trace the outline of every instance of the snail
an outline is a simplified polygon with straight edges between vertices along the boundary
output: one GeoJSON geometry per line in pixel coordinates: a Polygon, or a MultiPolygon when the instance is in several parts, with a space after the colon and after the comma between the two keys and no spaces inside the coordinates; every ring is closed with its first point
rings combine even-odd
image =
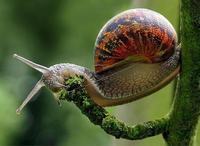
{"type": "Polygon", "coordinates": [[[169,21],[165,17],[158,13],[148,9],[141,9],[133,9],[122,12],[111,19],[105,24],[99,33],[96,40],[94,58],[95,70],[94,72],[84,67],[67,63],[57,64],[48,68],[35,63],[15,54],[13,56],[24,63],[37,70],[43,74],[41,78],[18,109],[17,110],[18,114],[22,109],[37,92],[44,86],[50,89],[56,97],[56,95],[61,89],[65,87],[65,80],[71,76],[80,75],[84,76],[86,90],[95,103],[101,106],[110,106],[124,104],[144,97],[160,89],[176,77],[180,70],[180,45],[177,45],[177,35],[175,30],[169,21]]]}

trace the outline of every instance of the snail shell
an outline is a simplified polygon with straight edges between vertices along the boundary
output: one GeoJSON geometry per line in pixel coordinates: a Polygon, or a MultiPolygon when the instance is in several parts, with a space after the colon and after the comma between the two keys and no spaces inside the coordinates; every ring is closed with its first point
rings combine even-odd
{"type": "Polygon", "coordinates": [[[180,47],[177,46],[177,35],[175,30],[169,21],[165,17],[158,13],[147,9],[131,9],[118,14],[105,24],[99,33],[96,40],[95,47],[95,54],[94,58],[95,62],[95,70],[97,78],[102,78],[104,79],[95,83],[103,98],[98,97],[93,99],[98,103],[105,106],[121,104],[135,100],[150,94],[160,89],[172,80],[179,72],[179,57],[180,47]]]}
{"type": "Polygon", "coordinates": [[[95,45],[95,71],[100,72],[105,69],[110,67],[114,64],[119,62],[130,57],[137,62],[139,61],[149,63],[156,63],[164,61],[168,59],[174,53],[177,43],[177,35],[175,30],[169,21],[165,17],[158,13],[151,10],[145,9],[132,9],[121,13],[116,16],[106,23],[98,35],[95,45]]]}

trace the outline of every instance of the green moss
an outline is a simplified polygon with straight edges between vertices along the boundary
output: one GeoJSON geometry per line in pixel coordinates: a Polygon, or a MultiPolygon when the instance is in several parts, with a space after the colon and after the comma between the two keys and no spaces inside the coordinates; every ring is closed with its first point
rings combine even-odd
{"type": "Polygon", "coordinates": [[[66,90],[62,90],[64,89],[61,90],[57,93],[59,100],[65,100],[65,98],[67,95],[67,94],[66,90]]]}
{"type": "Polygon", "coordinates": [[[125,126],[123,122],[119,122],[115,117],[108,115],[110,116],[105,117],[102,122],[102,125],[101,125],[104,130],[108,133],[116,137],[117,138],[123,137],[122,136],[122,134],[128,131],[123,130],[123,129],[125,126]]]}

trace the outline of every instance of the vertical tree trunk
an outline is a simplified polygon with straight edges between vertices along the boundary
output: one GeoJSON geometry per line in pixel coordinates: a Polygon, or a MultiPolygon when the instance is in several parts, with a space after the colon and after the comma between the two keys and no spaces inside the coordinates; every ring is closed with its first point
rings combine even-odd
{"type": "Polygon", "coordinates": [[[181,20],[181,33],[182,55],[182,59],[181,68],[182,66],[180,77],[179,85],[177,91],[178,91],[176,96],[172,110],[170,114],[170,119],[169,130],[164,135],[166,141],[169,146],[193,146],[195,134],[198,122],[200,111],[200,0],[181,0],[181,14],[180,12],[181,20]]]}

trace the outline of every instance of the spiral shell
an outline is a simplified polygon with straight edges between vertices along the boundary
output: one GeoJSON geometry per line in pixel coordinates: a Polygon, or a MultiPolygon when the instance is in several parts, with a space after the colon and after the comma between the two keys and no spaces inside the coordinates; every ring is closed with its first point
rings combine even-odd
{"type": "Polygon", "coordinates": [[[117,15],[105,24],[99,33],[96,40],[95,47],[95,71],[100,72],[121,61],[128,58],[133,59],[133,61],[139,61],[149,63],[156,63],[161,62],[166,60],[174,53],[177,42],[177,35],[175,30],[169,21],[165,17],[158,13],[151,10],[145,9],[132,9],[123,12],[117,15]]]}

